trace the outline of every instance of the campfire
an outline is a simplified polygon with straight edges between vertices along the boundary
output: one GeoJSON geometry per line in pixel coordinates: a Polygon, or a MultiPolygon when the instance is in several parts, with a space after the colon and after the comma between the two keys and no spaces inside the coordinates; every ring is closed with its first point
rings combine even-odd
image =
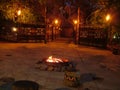
{"type": "Polygon", "coordinates": [[[44,58],[43,60],[37,62],[36,64],[36,68],[41,70],[52,71],[66,71],[70,70],[71,71],[75,70],[75,64],[74,66],[73,62],[71,62],[67,59],[58,58],[50,56],[48,58],[44,58]]]}
{"type": "Polygon", "coordinates": [[[57,63],[64,62],[62,60],[58,58],[54,58],[52,56],[48,57],[49,58],[45,61],[48,62],[53,63],[57,63]]]}
{"type": "Polygon", "coordinates": [[[63,60],[59,58],[53,58],[51,55],[50,58],[49,56],[47,60],[46,58],[46,62],[51,63],[59,63],[68,62],[68,60],[66,59],[63,60]]]}

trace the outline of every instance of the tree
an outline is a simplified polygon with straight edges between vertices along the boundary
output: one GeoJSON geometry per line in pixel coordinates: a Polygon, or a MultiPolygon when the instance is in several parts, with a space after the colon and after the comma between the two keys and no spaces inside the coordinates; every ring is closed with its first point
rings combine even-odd
{"type": "Polygon", "coordinates": [[[93,13],[95,14],[91,15],[91,16],[90,20],[89,20],[91,24],[96,26],[97,25],[103,26],[108,32],[109,44],[113,39],[114,36],[114,39],[118,39],[119,42],[120,38],[119,40],[120,30],[120,11],[119,13],[120,5],[120,1],[118,0],[94,0],[96,4],[99,8],[94,12],[93,13]],[[107,14],[109,14],[111,18],[111,21],[110,19],[108,23],[105,19],[105,18],[107,14]]]}
{"type": "Polygon", "coordinates": [[[4,15],[5,19],[9,19],[14,21],[15,22],[25,23],[34,24],[43,22],[43,17],[40,12],[40,2],[39,4],[38,0],[28,0],[30,1],[26,0],[25,1],[21,0],[0,0],[0,9],[4,15]],[[21,14],[19,15],[17,15],[17,11],[20,10],[21,10],[21,14]],[[42,17],[42,21],[41,19],[42,17]]]}
{"type": "Polygon", "coordinates": [[[112,22],[111,20],[112,25],[114,25],[118,24],[119,20],[118,22],[119,18],[118,20],[120,13],[118,12],[120,8],[120,1],[118,0],[93,0],[95,3],[97,7],[97,9],[93,12],[91,12],[95,14],[92,14],[90,18],[89,23],[92,23],[94,25],[106,25],[106,23],[105,18],[106,14],[110,13],[112,17],[112,22]]]}

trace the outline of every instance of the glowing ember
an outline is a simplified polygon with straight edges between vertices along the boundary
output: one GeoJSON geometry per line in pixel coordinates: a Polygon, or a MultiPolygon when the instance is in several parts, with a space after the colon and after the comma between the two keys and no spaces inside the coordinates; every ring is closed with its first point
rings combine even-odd
{"type": "Polygon", "coordinates": [[[71,71],[76,70],[75,67],[75,65],[67,59],[63,58],[54,58],[51,56],[47,58],[45,58],[37,63],[37,68],[39,68],[41,70],[56,71],[71,71]]]}
{"type": "Polygon", "coordinates": [[[59,63],[64,62],[62,60],[58,58],[54,58],[52,56],[48,57],[49,58],[45,61],[47,62],[54,63],[59,63]]]}

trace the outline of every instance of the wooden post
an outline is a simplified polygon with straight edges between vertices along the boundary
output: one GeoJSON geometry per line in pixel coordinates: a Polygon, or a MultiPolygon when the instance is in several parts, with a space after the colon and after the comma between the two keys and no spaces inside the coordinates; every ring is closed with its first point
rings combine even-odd
{"type": "Polygon", "coordinates": [[[79,30],[80,18],[80,8],[78,6],[78,18],[77,16],[78,21],[76,34],[76,44],[80,43],[79,42],[79,30]]]}

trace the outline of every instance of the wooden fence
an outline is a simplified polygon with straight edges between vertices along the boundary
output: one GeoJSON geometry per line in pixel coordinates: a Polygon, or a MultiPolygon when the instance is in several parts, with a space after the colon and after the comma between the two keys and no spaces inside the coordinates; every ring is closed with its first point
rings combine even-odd
{"type": "Polygon", "coordinates": [[[79,28],[78,43],[80,44],[92,46],[106,48],[107,44],[107,40],[108,36],[107,30],[103,29],[105,28],[99,27],[86,26],[82,26],[79,28]]]}

